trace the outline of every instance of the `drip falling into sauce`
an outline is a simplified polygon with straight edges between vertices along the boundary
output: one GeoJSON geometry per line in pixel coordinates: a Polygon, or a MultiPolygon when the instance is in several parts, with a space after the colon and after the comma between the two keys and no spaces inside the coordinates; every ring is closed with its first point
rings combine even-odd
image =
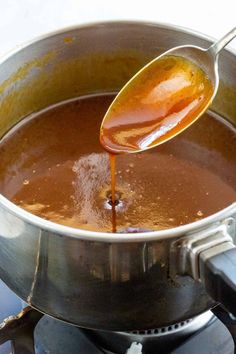
{"type": "Polygon", "coordinates": [[[110,162],[111,180],[111,198],[112,216],[112,232],[116,232],[116,193],[116,178],[115,169],[116,171],[115,165],[116,159],[116,155],[112,154],[109,154],[110,162]]]}
{"type": "Polygon", "coordinates": [[[190,125],[206,110],[210,103],[213,92],[213,87],[211,82],[208,77],[202,69],[186,58],[171,55],[167,55],[152,63],[143,71],[132,79],[120,92],[110,106],[102,122],[100,133],[100,141],[105,150],[110,154],[112,202],[112,209],[113,231],[116,229],[115,222],[116,218],[115,213],[115,155],[123,153],[133,153],[149,149],[166,141],[172,138],[184,130],[190,125]]]}

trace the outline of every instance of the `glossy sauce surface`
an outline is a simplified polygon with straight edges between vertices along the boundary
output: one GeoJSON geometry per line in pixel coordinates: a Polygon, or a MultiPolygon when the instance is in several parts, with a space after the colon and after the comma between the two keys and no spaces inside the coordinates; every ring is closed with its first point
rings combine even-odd
{"type": "MultiPolygon", "coordinates": [[[[108,154],[101,147],[98,134],[102,119],[114,96],[108,94],[104,95],[90,96],[66,102],[33,115],[25,119],[9,132],[0,142],[0,192],[21,207],[43,218],[62,224],[83,229],[112,232],[110,167],[108,154]]],[[[135,228],[143,230],[159,230],[184,224],[200,219],[225,207],[236,200],[236,129],[206,113],[201,119],[180,135],[159,147],[137,154],[117,155],[116,184],[116,195],[120,201],[116,208],[116,223],[118,232],[131,231],[135,228]]]]}
{"type": "Polygon", "coordinates": [[[115,154],[144,150],[168,140],[183,130],[197,119],[199,115],[209,104],[211,100],[213,92],[213,87],[210,80],[202,69],[189,60],[182,57],[170,55],[166,55],[155,61],[149,64],[147,68],[132,79],[121,91],[117,96],[106,114],[102,123],[100,134],[100,140],[103,147],[109,152],[115,154]]]}

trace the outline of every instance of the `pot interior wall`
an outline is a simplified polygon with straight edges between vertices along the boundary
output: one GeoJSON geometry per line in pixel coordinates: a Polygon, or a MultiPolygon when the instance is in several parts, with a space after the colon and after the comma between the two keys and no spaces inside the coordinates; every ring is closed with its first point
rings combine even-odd
{"type": "MultiPolygon", "coordinates": [[[[87,27],[68,30],[33,43],[10,57],[0,65],[0,137],[10,128],[25,116],[57,102],[70,98],[91,93],[118,91],[132,75],[147,62],[164,51],[176,45],[190,44],[199,45],[203,47],[210,46],[208,41],[193,34],[163,26],[142,24],[144,29],[140,32],[140,23],[122,23],[99,24],[87,27]]],[[[224,51],[220,57],[220,74],[221,82],[219,91],[212,107],[213,110],[230,120],[236,123],[236,78],[234,74],[236,63],[236,58],[230,52],[224,51]]]]}

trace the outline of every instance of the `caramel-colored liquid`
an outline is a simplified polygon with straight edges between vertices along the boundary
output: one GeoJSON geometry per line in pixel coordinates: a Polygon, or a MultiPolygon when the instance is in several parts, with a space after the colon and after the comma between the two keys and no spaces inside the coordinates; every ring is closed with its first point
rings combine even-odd
{"type": "MultiPolygon", "coordinates": [[[[98,133],[102,119],[114,96],[106,94],[81,98],[60,104],[26,118],[12,129],[0,142],[0,192],[21,207],[43,218],[65,225],[90,230],[112,232],[110,166],[108,154],[104,152],[100,144],[98,133]]],[[[168,142],[158,147],[139,154],[120,155],[116,157],[116,199],[120,201],[116,206],[116,232],[139,230],[159,230],[193,222],[220,210],[236,200],[236,129],[210,114],[205,114],[201,119],[184,132],[168,142]]]]}
{"type": "Polygon", "coordinates": [[[116,201],[116,198],[116,159],[116,155],[112,154],[109,154],[110,162],[111,183],[111,198],[112,216],[112,232],[116,232],[116,202],[119,202],[118,198],[116,201]]]}
{"type": "Polygon", "coordinates": [[[102,124],[100,134],[101,143],[106,150],[111,153],[116,154],[127,152],[133,152],[147,149],[162,143],[170,139],[182,131],[197,119],[202,112],[210,103],[213,93],[213,87],[211,82],[203,70],[192,62],[182,57],[170,55],[167,55],[152,63],[141,73],[136,76],[119,94],[108,111],[102,124]]]}
{"type": "Polygon", "coordinates": [[[126,153],[144,150],[160,144],[172,138],[194,122],[209,104],[213,93],[213,87],[209,79],[203,70],[187,59],[182,57],[170,55],[166,55],[148,65],[143,71],[133,78],[131,82],[120,92],[106,114],[101,126],[100,133],[100,139],[102,146],[110,153],[111,178],[113,231],[116,231],[115,184],[115,154],[126,153]]]}

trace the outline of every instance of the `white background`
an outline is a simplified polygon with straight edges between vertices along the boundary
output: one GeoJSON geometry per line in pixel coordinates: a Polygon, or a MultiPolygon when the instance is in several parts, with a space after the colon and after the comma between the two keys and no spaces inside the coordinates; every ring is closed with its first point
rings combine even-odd
{"type": "MultiPolygon", "coordinates": [[[[1,55],[18,45],[23,43],[37,36],[59,28],[76,24],[105,20],[122,19],[145,20],[149,21],[170,23],[194,29],[214,37],[218,38],[232,28],[236,26],[236,0],[160,0],[122,0],[118,1],[110,0],[0,0],[0,55],[1,55]]],[[[236,48],[236,39],[230,45],[236,48]]]]}

